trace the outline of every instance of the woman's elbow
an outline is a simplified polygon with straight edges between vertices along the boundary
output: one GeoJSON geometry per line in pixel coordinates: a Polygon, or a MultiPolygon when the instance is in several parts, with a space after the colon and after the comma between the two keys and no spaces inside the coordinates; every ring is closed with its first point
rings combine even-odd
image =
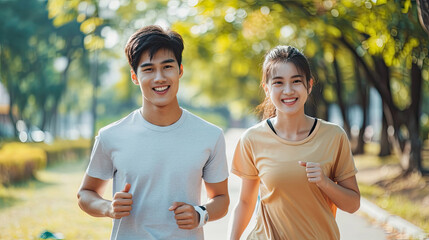
{"type": "Polygon", "coordinates": [[[359,201],[351,207],[347,212],[352,214],[356,212],[360,207],[360,201],[359,201]]]}
{"type": "Polygon", "coordinates": [[[360,205],[360,195],[353,201],[351,201],[351,203],[346,210],[345,208],[344,211],[345,211],[352,214],[356,212],[358,209],[359,211],[360,205]]]}

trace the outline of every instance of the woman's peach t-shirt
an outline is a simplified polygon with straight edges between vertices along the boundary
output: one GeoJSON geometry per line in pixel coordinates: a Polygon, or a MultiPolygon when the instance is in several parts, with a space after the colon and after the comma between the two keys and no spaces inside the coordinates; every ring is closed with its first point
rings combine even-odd
{"type": "Polygon", "coordinates": [[[248,130],[242,135],[235,150],[232,168],[232,172],[242,178],[260,179],[260,200],[256,226],[247,239],[312,239],[325,240],[340,239],[340,235],[335,219],[336,207],[324,193],[313,183],[308,182],[305,167],[299,166],[298,161],[317,162],[321,164],[324,174],[335,182],[339,182],[355,175],[357,171],[352,156],[348,139],[343,129],[336,125],[319,119],[313,132],[306,138],[300,141],[287,141],[276,135],[269,127],[266,121],[261,122],[248,130]]]}

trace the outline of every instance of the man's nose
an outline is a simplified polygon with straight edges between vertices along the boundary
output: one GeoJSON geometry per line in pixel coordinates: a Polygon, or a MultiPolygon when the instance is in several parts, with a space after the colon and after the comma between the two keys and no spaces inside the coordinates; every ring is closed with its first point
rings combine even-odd
{"type": "Polygon", "coordinates": [[[165,81],[165,77],[163,72],[162,70],[158,70],[157,72],[156,70],[155,80],[154,78],[155,82],[163,82],[165,81]]]}

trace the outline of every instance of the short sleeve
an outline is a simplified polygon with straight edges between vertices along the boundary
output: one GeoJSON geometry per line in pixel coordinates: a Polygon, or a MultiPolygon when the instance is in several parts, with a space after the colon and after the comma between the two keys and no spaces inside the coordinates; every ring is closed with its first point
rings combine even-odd
{"type": "Polygon", "coordinates": [[[349,141],[346,134],[343,132],[340,137],[338,147],[338,149],[333,170],[334,176],[334,181],[337,182],[344,180],[350,177],[355,175],[358,172],[356,167],[355,166],[354,161],[351,150],[349,141]]]}
{"type": "Polygon", "coordinates": [[[114,170],[112,160],[109,156],[109,155],[105,153],[105,149],[103,149],[103,145],[102,141],[101,134],[100,134],[95,137],[95,140],[90,159],[90,163],[89,164],[86,172],[89,176],[105,180],[110,179],[113,177],[114,170]]]}
{"type": "Polygon", "coordinates": [[[228,178],[229,173],[228,172],[228,168],[226,154],[226,150],[224,134],[221,132],[207,162],[206,163],[203,169],[203,178],[205,182],[210,183],[216,183],[221,182],[228,178]]]}
{"type": "Polygon", "coordinates": [[[251,144],[245,136],[242,136],[238,142],[235,150],[233,159],[231,172],[238,176],[242,178],[255,179],[259,178],[258,174],[259,172],[256,167],[254,163],[253,153],[252,151],[251,144]]]}

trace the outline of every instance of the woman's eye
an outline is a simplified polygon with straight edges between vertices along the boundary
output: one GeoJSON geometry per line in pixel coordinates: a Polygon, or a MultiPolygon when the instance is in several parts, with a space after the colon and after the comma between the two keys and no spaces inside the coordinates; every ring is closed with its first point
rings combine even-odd
{"type": "Polygon", "coordinates": [[[293,83],[301,83],[303,81],[299,80],[294,80],[293,83]]]}
{"type": "Polygon", "coordinates": [[[142,72],[151,72],[152,70],[152,68],[147,68],[142,70],[144,71],[142,72]]]}

